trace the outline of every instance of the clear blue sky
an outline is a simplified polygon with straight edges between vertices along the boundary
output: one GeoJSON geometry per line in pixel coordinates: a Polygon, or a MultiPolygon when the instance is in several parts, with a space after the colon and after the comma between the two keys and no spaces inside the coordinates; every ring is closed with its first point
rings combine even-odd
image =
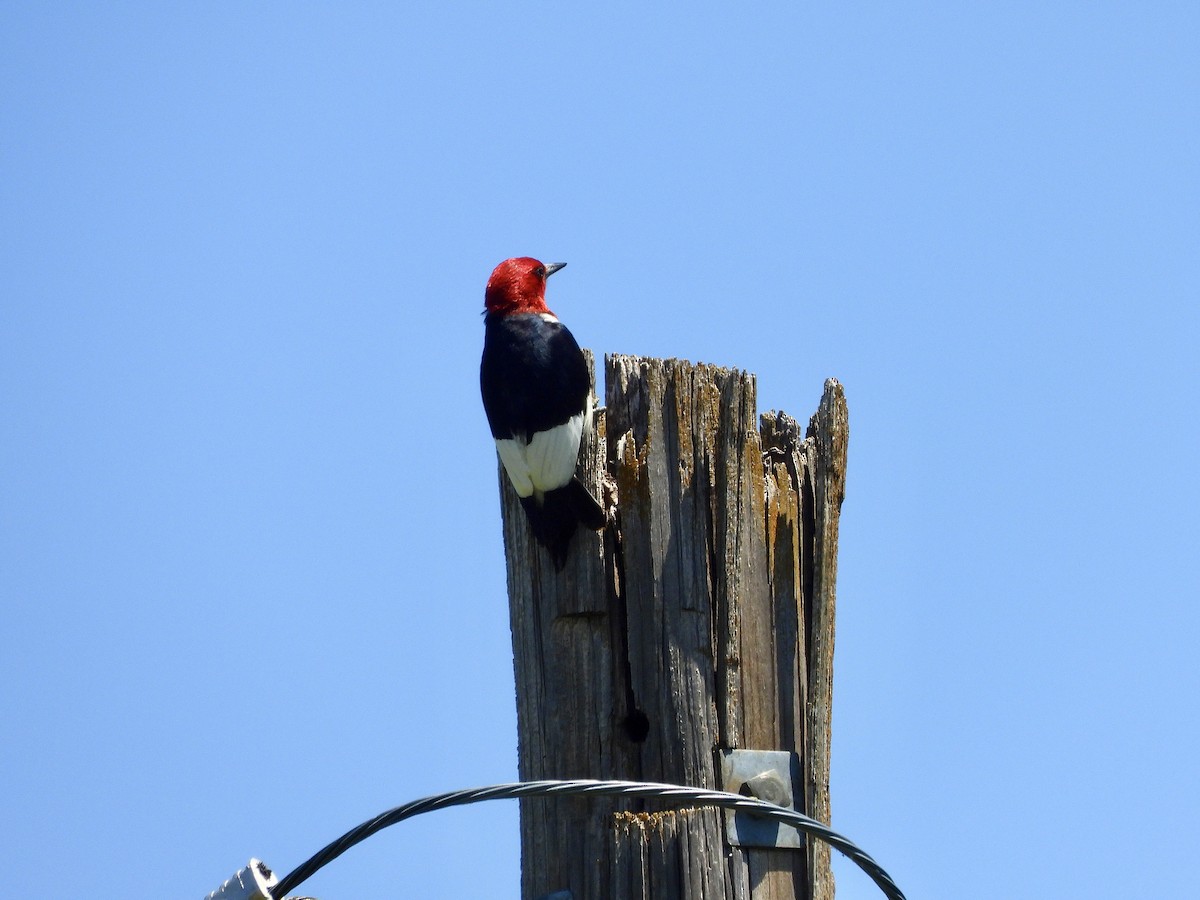
{"type": "MultiPolygon", "coordinates": [[[[828,375],[844,381],[853,423],[840,571],[834,726],[833,824],[870,851],[914,898],[1191,896],[1200,799],[1197,352],[1200,345],[1200,7],[1192,2],[958,4],[602,4],[447,4],[6,4],[0,11],[0,751],[0,890],[7,896],[202,896],[255,854],[283,872],[375,811],[430,793],[515,778],[515,717],[494,453],[477,394],[484,280],[501,258],[527,254],[571,263],[551,284],[549,302],[587,347],[734,365],[758,373],[760,406],[808,417],[828,375]]],[[[510,802],[427,816],[371,839],[304,885],[319,898],[517,896],[516,806],[510,802]]],[[[864,877],[841,864],[839,898],[878,897],[864,877]]]]}

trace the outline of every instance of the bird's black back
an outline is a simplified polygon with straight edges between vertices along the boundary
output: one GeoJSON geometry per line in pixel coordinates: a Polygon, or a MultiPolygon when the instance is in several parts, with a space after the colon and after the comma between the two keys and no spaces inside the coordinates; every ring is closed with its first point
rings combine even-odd
{"type": "Polygon", "coordinates": [[[547,320],[537,313],[522,313],[500,316],[488,315],[485,320],[485,337],[480,376],[483,402],[493,437],[497,439],[523,437],[561,425],[584,410],[590,387],[590,376],[584,356],[570,331],[561,323],[547,320]]]}

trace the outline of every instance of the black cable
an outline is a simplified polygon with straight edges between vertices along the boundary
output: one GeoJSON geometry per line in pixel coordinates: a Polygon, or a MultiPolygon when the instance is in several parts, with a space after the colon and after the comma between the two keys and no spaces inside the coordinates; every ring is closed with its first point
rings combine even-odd
{"type": "Polygon", "coordinates": [[[276,898],[282,898],[320,869],[349,849],[384,828],[425,812],[487,800],[560,795],[615,795],[659,799],[678,806],[714,806],[733,809],[776,820],[826,842],[849,858],[867,874],[890,900],[905,900],[904,895],[888,874],[868,855],[847,839],[820,822],[789,809],[736,794],[665,784],[621,781],[571,780],[545,780],[495,785],[430,796],[393,808],[361,824],[328,845],[283,878],[271,891],[276,898]]]}

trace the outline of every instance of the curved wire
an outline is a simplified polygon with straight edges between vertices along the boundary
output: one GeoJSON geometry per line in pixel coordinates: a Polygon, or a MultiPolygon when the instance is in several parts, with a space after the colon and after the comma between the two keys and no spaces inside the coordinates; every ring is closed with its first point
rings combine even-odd
{"type": "Polygon", "coordinates": [[[791,810],[741,795],[669,784],[607,780],[543,780],[501,784],[440,794],[413,801],[386,811],[354,828],[322,849],[283,878],[271,891],[275,897],[281,898],[347,850],[384,828],[425,812],[488,800],[561,795],[614,795],[663,800],[675,806],[713,806],[737,810],[776,820],[824,841],[845,855],[863,870],[890,900],[905,900],[904,895],[888,874],[867,854],[849,840],[818,821],[791,810]]]}

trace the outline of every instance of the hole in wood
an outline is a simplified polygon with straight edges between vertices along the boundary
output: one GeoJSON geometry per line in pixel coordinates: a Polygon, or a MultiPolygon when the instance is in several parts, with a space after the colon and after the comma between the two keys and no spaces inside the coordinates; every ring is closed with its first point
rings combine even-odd
{"type": "Polygon", "coordinates": [[[644,712],[636,708],[628,714],[622,722],[622,726],[629,740],[634,743],[641,743],[645,741],[649,732],[649,721],[644,712]]]}

